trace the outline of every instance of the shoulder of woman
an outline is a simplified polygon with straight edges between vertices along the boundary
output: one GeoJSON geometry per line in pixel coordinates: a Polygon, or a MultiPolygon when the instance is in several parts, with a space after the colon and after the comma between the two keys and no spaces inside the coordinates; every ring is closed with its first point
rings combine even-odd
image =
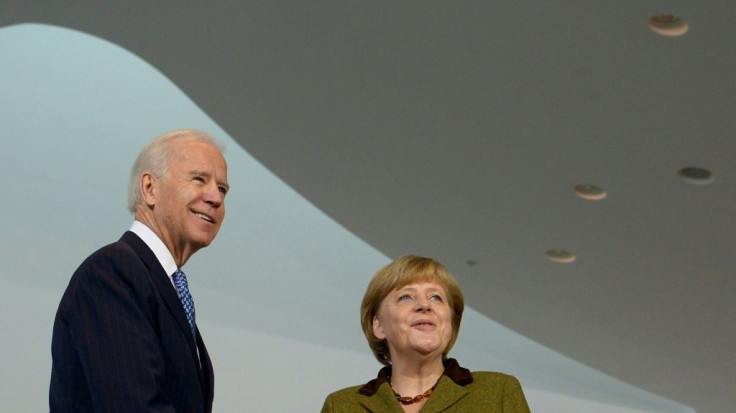
{"type": "Polygon", "coordinates": [[[361,385],[357,385],[355,386],[347,387],[330,393],[327,397],[336,400],[348,398],[354,398],[361,395],[358,390],[363,386],[361,385]]]}
{"type": "Polygon", "coordinates": [[[472,374],[474,382],[481,384],[482,383],[506,383],[504,382],[518,383],[518,380],[514,376],[503,373],[498,372],[478,371],[474,371],[472,374]]]}

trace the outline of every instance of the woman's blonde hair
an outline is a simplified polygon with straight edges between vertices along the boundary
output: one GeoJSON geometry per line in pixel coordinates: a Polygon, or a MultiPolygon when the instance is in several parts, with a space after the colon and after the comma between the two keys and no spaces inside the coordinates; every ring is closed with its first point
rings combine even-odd
{"type": "Polygon", "coordinates": [[[447,347],[443,352],[443,358],[445,358],[456,341],[464,308],[464,298],[458,283],[442,264],[434,259],[412,255],[406,255],[395,260],[378,271],[369,283],[361,304],[361,323],[363,330],[373,354],[379,362],[385,365],[389,364],[391,360],[387,343],[385,339],[378,339],[373,333],[373,319],[377,314],[384,299],[391,291],[413,283],[430,281],[435,282],[444,287],[452,314],[452,335],[447,347]]]}

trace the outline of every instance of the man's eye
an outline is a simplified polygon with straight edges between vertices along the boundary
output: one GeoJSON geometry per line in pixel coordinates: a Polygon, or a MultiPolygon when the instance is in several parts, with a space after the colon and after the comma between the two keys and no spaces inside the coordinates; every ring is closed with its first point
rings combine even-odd
{"type": "Polygon", "coordinates": [[[193,178],[193,180],[201,183],[204,183],[204,178],[200,176],[197,176],[193,178]]]}
{"type": "Polygon", "coordinates": [[[220,193],[223,193],[221,194],[226,195],[228,191],[229,190],[225,187],[220,186],[219,189],[220,193]]]}

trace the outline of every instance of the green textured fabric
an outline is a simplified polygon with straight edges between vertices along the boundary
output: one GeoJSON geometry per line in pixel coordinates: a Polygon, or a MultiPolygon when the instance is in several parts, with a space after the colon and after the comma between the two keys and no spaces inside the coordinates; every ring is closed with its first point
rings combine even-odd
{"type": "MultiPolygon", "coordinates": [[[[421,413],[473,413],[477,412],[490,413],[530,413],[529,409],[519,382],[515,377],[500,373],[488,372],[473,372],[473,382],[464,386],[458,385],[446,376],[442,376],[434,392],[421,409],[421,413]]],[[[367,412],[384,413],[403,413],[402,408],[387,383],[382,383],[375,395],[367,396],[357,392],[363,386],[355,386],[334,392],[327,397],[322,408],[322,413],[363,413],[367,412]]]]}

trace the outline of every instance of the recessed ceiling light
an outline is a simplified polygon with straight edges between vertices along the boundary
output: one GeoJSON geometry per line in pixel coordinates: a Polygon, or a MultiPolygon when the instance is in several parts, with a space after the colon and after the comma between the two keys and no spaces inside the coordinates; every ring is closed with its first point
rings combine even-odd
{"type": "Polygon", "coordinates": [[[684,180],[689,183],[696,184],[709,184],[713,182],[713,176],[710,170],[698,167],[684,167],[678,171],[678,175],[684,180]]]}
{"type": "Polygon", "coordinates": [[[545,252],[545,256],[551,261],[558,263],[563,263],[565,264],[574,262],[576,259],[575,255],[565,250],[555,249],[550,249],[545,252]]]}
{"type": "Polygon", "coordinates": [[[649,28],[656,33],[665,36],[671,36],[671,37],[683,35],[688,31],[688,24],[678,17],[671,15],[660,14],[650,17],[648,24],[649,28]]]}
{"type": "Polygon", "coordinates": [[[607,192],[603,189],[597,186],[588,184],[579,184],[574,187],[574,191],[577,196],[583,199],[596,201],[606,198],[607,192]]]}

